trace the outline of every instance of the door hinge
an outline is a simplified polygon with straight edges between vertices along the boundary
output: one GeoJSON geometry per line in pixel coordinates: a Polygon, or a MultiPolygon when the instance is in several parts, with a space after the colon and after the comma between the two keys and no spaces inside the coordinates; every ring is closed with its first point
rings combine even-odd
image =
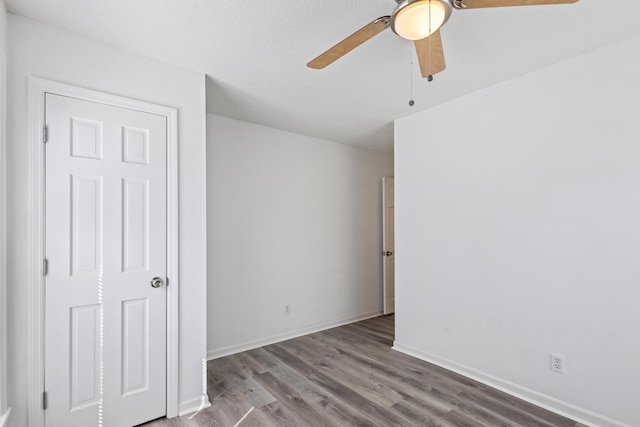
{"type": "Polygon", "coordinates": [[[45,258],[43,261],[43,276],[47,276],[48,272],[48,259],[45,258]]]}
{"type": "Polygon", "coordinates": [[[166,279],[166,287],[169,287],[170,282],[168,276],[166,279]]]}
{"type": "Polygon", "coordinates": [[[43,406],[43,410],[46,410],[48,406],[48,396],[46,391],[43,391],[43,398],[42,402],[43,406]]]}
{"type": "Polygon", "coordinates": [[[48,129],[47,125],[44,125],[43,128],[43,143],[47,143],[48,141],[48,129]]]}

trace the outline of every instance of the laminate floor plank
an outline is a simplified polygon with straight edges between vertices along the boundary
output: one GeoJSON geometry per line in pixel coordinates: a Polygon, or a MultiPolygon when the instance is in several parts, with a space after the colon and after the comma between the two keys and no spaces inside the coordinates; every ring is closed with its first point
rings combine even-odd
{"type": "Polygon", "coordinates": [[[345,404],[341,398],[334,396],[329,392],[288,366],[284,365],[272,368],[272,372],[279,378],[293,386],[302,393],[310,398],[318,407],[322,407],[334,419],[338,421],[340,426],[352,426],[375,425],[375,419],[369,418],[364,414],[345,404]]]}
{"type": "Polygon", "coordinates": [[[242,391],[233,387],[224,394],[211,402],[211,406],[201,411],[194,416],[190,421],[195,421],[192,426],[196,427],[204,426],[211,427],[220,427],[233,426],[251,409],[253,405],[247,401],[242,391]]]}
{"type": "Polygon", "coordinates": [[[247,401],[254,406],[258,407],[275,402],[277,400],[262,386],[260,382],[256,381],[257,376],[252,374],[250,369],[245,370],[243,365],[239,360],[235,355],[226,358],[232,367],[232,371],[223,374],[229,382],[233,385],[234,392],[242,393],[247,401]]]}
{"type": "MultiPolygon", "coordinates": [[[[536,417],[536,419],[541,420],[553,426],[566,427],[577,427],[576,422],[560,415],[536,406],[530,404],[524,401],[506,393],[495,389],[490,389],[486,386],[490,390],[483,393],[484,396],[518,409],[523,412],[528,413],[536,417]]],[[[475,393],[479,393],[478,389],[475,393]]]]}
{"type": "Polygon", "coordinates": [[[443,427],[493,427],[493,426],[481,423],[468,417],[462,413],[455,410],[453,410],[444,416],[439,420],[443,427]]]}
{"type": "Polygon", "coordinates": [[[384,425],[407,425],[407,421],[400,416],[387,409],[385,406],[381,406],[363,396],[360,392],[362,390],[355,390],[348,385],[341,381],[334,375],[330,376],[322,373],[315,368],[280,346],[276,344],[264,348],[271,352],[290,365],[296,368],[310,379],[329,391],[335,396],[339,396],[348,404],[359,410],[372,415],[384,425]]]}
{"type": "Polygon", "coordinates": [[[448,410],[452,409],[458,399],[457,395],[461,389],[462,384],[443,374],[425,368],[424,362],[419,360],[420,364],[413,368],[404,366],[391,359],[386,359],[382,357],[372,358],[364,352],[357,352],[351,351],[341,353],[342,359],[352,359],[352,363],[365,367],[370,372],[378,373],[381,381],[391,384],[395,383],[401,389],[397,392],[403,394],[410,393],[414,396],[424,397],[428,401],[423,401],[421,405],[428,406],[435,403],[444,406],[448,410]]]}
{"type": "Polygon", "coordinates": [[[272,373],[268,372],[257,375],[257,380],[273,394],[282,403],[295,412],[299,414],[307,421],[308,425],[314,427],[331,426],[339,427],[338,423],[331,419],[321,407],[319,408],[315,405],[313,400],[307,400],[297,390],[290,386],[285,382],[278,379],[272,373]]]}
{"type": "MultiPolygon", "coordinates": [[[[400,400],[408,401],[427,415],[440,416],[451,410],[456,399],[454,391],[448,399],[443,399],[441,394],[428,393],[430,384],[417,381],[414,377],[394,369],[390,365],[379,363],[373,359],[369,359],[354,352],[339,351],[335,353],[335,357],[327,356],[333,359],[339,357],[343,362],[345,369],[340,371],[342,376],[347,372],[358,374],[362,377],[366,377],[370,383],[375,384],[386,392],[393,400],[390,404],[394,405],[400,400]]],[[[307,339],[316,339],[322,342],[322,338],[311,336],[307,339]]]]}
{"type": "Polygon", "coordinates": [[[486,408],[491,411],[502,415],[513,422],[515,425],[529,427],[574,427],[577,423],[560,416],[558,416],[552,421],[548,421],[538,416],[538,408],[536,407],[525,409],[524,410],[513,404],[509,404],[499,400],[493,399],[490,395],[472,391],[465,391],[460,393],[460,398],[467,402],[474,402],[478,405],[486,408]]]}
{"type": "Polygon", "coordinates": [[[258,409],[259,413],[273,426],[291,427],[310,426],[309,422],[304,417],[292,410],[281,402],[276,402],[264,406],[258,409]]]}
{"type": "Polygon", "coordinates": [[[340,380],[345,381],[355,388],[357,388],[362,395],[382,406],[390,406],[401,400],[401,396],[395,392],[385,384],[375,378],[375,373],[357,364],[349,363],[349,360],[343,357],[334,357],[337,355],[327,347],[318,344],[316,340],[311,337],[303,337],[299,340],[295,340],[299,345],[299,349],[296,354],[304,360],[310,363],[322,372],[330,376],[338,372],[340,373],[340,380]]]}
{"type": "Polygon", "coordinates": [[[394,319],[392,315],[378,317],[210,361],[207,366],[207,393],[212,406],[194,414],[176,418],[154,420],[140,427],[332,427],[353,426],[358,427],[415,426],[438,427],[588,427],[463,376],[391,349],[394,337],[394,319]]]}
{"type": "Polygon", "coordinates": [[[244,372],[251,376],[267,372],[275,365],[271,365],[264,363],[260,360],[253,356],[256,352],[254,351],[236,354],[228,357],[234,357],[241,365],[244,372]]]}
{"type": "Polygon", "coordinates": [[[484,425],[492,427],[513,427],[518,425],[518,423],[514,423],[510,418],[505,417],[498,413],[493,412],[479,405],[473,404],[464,401],[456,403],[456,411],[463,414],[466,417],[484,425]]]}
{"type": "Polygon", "coordinates": [[[371,337],[377,339],[383,340],[387,345],[393,345],[394,334],[393,330],[377,326],[376,322],[374,321],[366,324],[356,323],[352,323],[344,326],[346,328],[356,330],[364,334],[364,336],[371,337]]]}
{"type": "Polygon", "coordinates": [[[393,339],[390,339],[386,334],[380,334],[370,330],[350,324],[342,327],[348,330],[355,332],[360,338],[355,342],[374,342],[382,345],[391,347],[393,344],[393,339]]]}
{"type": "Polygon", "coordinates": [[[392,409],[404,415],[408,419],[414,420],[415,425],[430,427],[439,427],[440,425],[438,421],[441,417],[435,416],[429,414],[425,414],[422,410],[406,402],[402,401],[393,405],[392,409]]]}

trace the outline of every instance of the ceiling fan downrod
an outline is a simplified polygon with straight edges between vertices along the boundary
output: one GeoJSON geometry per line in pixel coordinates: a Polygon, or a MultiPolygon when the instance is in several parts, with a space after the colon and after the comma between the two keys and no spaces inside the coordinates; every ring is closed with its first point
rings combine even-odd
{"type": "MultiPolygon", "coordinates": [[[[450,1],[452,5],[455,9],[465,9],[468,7],[464,4],[464,0],[450,0],[450,1]]],[[[403,3],[406,0],[395,0],[396,3],[399,4],[403,3]]]]}
{"type": "Polygon", "coordinates": [[[453,0],[452,2],[452,6],[456,9],[461,10],[461,9],[465,9],[468,7],[465,5],[463,0],[453,0]]]}

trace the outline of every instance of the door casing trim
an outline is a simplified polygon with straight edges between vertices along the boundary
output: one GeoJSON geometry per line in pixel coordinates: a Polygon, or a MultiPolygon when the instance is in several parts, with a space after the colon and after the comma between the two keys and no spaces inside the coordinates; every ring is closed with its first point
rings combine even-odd
{"type": "Polygon", "coordinates": [[[45,257],[44,196],[44,153],[43,132],[45,124],[45,94],[48,93],[165,116],[167,120],[167,277],[170,281],[167,291],[167,385],[166,414],[168,418],[178,416],[179,396],[179,319],[178,303],[180,282],[179,270],[178,219],[179,208],[178,185],[178,109],[146,102],[35,77],[28,76],[28,138],[29,168],[28,172],[29,208],[28,239],[29,243],[28,264],[29,274],[28,285],[29,289],[28,318],[28,401],[29,427],[45,427],[45,420],[43,406],[45,347],[44,313],[45,305],[43,263],[45,257]]]}

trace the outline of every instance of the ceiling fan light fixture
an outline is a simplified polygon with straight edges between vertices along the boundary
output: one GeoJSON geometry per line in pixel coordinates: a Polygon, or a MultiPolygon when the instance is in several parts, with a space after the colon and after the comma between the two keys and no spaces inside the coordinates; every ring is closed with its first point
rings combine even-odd
{"type": "Polygon", "coordinates": [[[394,32],[405,39],[412,40],[420,40],[426,38],[436,31],[450,18],[452,7],[450,0],[404,0],[398,4],[391,16],[391,27],[394,32]]]}

